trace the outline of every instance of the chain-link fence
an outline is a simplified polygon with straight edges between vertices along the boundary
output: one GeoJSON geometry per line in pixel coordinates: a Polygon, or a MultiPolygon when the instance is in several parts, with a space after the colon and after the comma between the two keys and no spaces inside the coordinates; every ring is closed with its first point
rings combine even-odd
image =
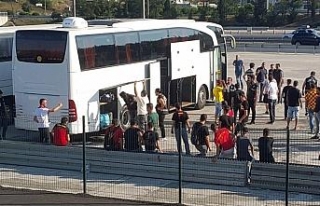
{"type": "MultiPolygon", "coordinates": [[[[232,159],[215,158],[216,150],[213,132],[209,131],[211,149],[206,156],[200,156],[199,152],[190,140],[191,133],[186,132],[189,141],[185,141],[180,137],[186,134],[180,129],[172,129],[170,121],[165,124],[165,138],[159,138],[155,147],[151,149],[144,138],[137,136],[136,130],[126,134],[117,141],[121,148],[114,147],[110,148],[105,130],[87,134],[89,123],[84,119],[81,125],[72,125],[72,127],[84,128],[84,133],[71,138],[71,142],[65,146],[56,146],[54,140],[50,137],[50,143],[40,142],[39,132],[18,129],[13,125],[9,125],[5,140],[0,142],[0,186],[70,193],[84,193],[96,196],[154,202],[177,203],[192,205],[320,205],[320,175],[319,146],[320,142],[305,130],[294,131],[285,129],[279,130],[270,130],[270,135],[273,139],[273,156],[276,163],[267,163],[259,162],[259,138],[263,136],[263,129],[249,129],[247,137],[252,141],[254,158],[252,162],[232,159]],[[182,150],[177,149],[180,143],[182,150]]],[[[30,128],[35,127],[31,117],[23,124],[30,124],[30,128]]],[[[60,123],[60,118],[50,117],[51,123],[60,123]]],[[[206,123],[209,128],[211,123],[206,123]]]]}

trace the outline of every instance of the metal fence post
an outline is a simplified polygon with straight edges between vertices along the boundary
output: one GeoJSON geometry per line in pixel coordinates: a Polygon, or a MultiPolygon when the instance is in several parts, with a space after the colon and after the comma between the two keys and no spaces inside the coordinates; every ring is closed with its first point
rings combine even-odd
{"type": "Polygon", "coordinates": [[[83,142],[83,155],[82,159],[83,157],[82,165],[83,181],[83,194],[86,194],[87,193],[86,188],[87,171],[86,160],[86,139],[85,122],[85,116],[82,116],[82,122],[83,132],[82,136],[83,142]]]}
{"type": "Polygon", "coordinates": [[[290,134],[289,127],[287,127],[286,130],[287,135],[285,136],[287,136],[286,147],[286,179],[285,184],[286,182],[285,187],[285,205],[288,206],[289,187],[289,155],[290,151],[289,150],[290,138],[290,134]]]}
{"type": "Polygon", "coordinates": [[[178,136],[179,134],[178,143],[179,151],[178,149],[179,155],[179,204],[182,204],[182,122],[181,123],[180,121],[179,126],[178,136]]]}

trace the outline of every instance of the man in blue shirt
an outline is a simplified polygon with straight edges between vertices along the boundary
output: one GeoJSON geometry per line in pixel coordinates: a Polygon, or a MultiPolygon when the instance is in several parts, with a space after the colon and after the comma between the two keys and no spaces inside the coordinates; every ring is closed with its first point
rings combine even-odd
{"type": "Polygon", "coordinates": [[[234,67],[235,65],[235,71],[236,81],[241,87],[241,89],[243,89],[243,85],[242,76],[244,68],[243,63],[243,62],[240,58],[239,60],[239,56],[237,55],[236,54],[236,58],[233,62],[234,67]]]}

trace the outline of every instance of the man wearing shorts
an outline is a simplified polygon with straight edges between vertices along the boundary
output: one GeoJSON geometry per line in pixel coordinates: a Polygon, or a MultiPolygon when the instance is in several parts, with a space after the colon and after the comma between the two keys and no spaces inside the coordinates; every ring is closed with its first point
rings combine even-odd
{"type": "Polygon", "coordinates": [[[298,129],[297,128],[299,113],[299,107],[302,108],[302,100],[301,102],[302,95],[300,91],[297,87],[298,87],[298,81],[294,81],[293,86],[294,87],[289,88],[286,95],[288,107],[287,122],[287,127],[289,127],[291,120],[294,119],[295,121],[295,123],[294,130],[298,129]]]}

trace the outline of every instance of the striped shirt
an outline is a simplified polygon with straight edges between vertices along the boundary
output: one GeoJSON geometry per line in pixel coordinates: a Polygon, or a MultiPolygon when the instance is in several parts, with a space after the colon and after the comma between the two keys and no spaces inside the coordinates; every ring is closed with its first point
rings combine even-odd
{"type": "Polygon", "coordinates": [[[307,109],[314,110],[316,106],[316,99],[318,95],[317,94],[317,90],[315,89],[308,91],[305,96],[306,106],[307,109]]]}

